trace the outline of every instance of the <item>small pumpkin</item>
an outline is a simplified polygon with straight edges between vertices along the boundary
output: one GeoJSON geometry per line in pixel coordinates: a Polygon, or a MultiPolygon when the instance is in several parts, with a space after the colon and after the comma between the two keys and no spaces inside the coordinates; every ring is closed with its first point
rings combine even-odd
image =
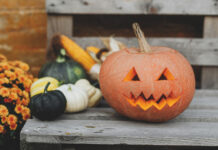
{"type": "Polygon", "coordinates": [[[39,78],[48,76],[51,77],[55,78],[61,82],[59,83],[65,84],[70,83],[74,83],[78,80],[82,78],[86,78],[87,77],[86,72],[81,65],[76,62],[73,60],[65,56],[66,54],[65,50],[63,48],[60,52],[60,55],[57,57],[56,61],[52,61],[45,64],[41,69],[39,73],[39,78]]]}
{"type": "Polygon", "coordinates": [[[32,97],[30,102],[30,106],[32,114],[37,118],[41,120],[53,120],[59,116],[64,113],[66,106],[66,99],[64,95],[61,91],[58,90],[48,91],[47,90],[50,84],[50,81],[46,86],[44,92],[44,93],[39,94],[32,97]]]}
{"type": "Polygon", "coordinates": [[[87,109],[88,105],[88,96],[86,92],[80,88],[75,86],[76,85],[70,84],[66,84],[64,85],[63,85],[57,88],[57,90],[61,91],[64,95],[66,99],[67,102],[65,111],[66,113],[70,113],[82,111],[86,109],[87,109]]]}
{"type": "Polygon", "coordinates": [[[152,122],[161,122],[169,120],[177,116],[187,108],[193,97],[195,90],[195,77],[191,66],[187,60],[177,51],[168,47],[150,46],[146,41],[143,33],[140,29],[138,24],[134,24],[134,29],[139,42],[140,49],[132,48],[127,48],[114,53],[107,57],[101,68],[100,75],[100,86],[104,97],[111,106],[118,112],[132,119],[141,120],[152,122]]]}
{"type": "Polygon", "coordinates": [[[48,77],[44,77],[42,78],[41,78],[35,81],[31,86],[30,91],[31,97],[32,97],[36,95],[44,92],[45,87],[48,83],[49,81],[50,83],[50,84],[47,90],[49,91],[54,90],[59,86],[59,84],[58,80],[54,79],[56,78],[48,77]]]}
{"type": "Polygon", "coordinates": [[[95,88],[95,87],[91,85],[89,81],[85,79],[81,79],[79,80],[75,83],[75,87],[76,86],[84,90],[85,90],[88,95],[89,98],[88,107],[93,107],[97,105],[100,101],[102,96],[102,94],[100,90],[101,89],[95,88]]]}

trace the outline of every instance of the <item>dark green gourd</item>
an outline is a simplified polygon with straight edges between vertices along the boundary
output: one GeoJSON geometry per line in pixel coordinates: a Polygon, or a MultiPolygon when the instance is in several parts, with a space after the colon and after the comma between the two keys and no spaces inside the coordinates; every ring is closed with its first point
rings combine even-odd
{"type": "Polygon", "coordinates": [[[51,91],[47,91],[48,86],[49,88],[50,83],[50,82],[46,85],[44,93],[36,95],[32,97],[30,103],[30,107],[32,114],[32,115],[41,120],[53,120],[57,118],[59,116],[64,113],[66,106],[66,99],[62,92],[57,90],[51,91]]]}
{"type": "Polygon", "coordinates": [[[41,69],[39,73],[39,78],[47,76],[53,77],[60,81],[62,84],[70,83],[74,84],[77,80],[87,77],[86,72],[81,65],[76,62],[73,60],[65,56],[66,54],[65,50],[63,48],[60,52],[60,54],[57,58],[56,61],[52,61],[45,64],[41,69]]]}

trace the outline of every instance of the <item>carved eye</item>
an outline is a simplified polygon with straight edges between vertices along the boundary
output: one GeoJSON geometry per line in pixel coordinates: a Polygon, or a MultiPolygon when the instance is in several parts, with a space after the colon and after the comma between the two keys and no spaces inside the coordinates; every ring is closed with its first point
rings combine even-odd
{"type": "Polygon", "coordinates": [[[128,73],[124,79],[123,81],[140,81],[139,77],[134,67],[128,72],[128,73]]]}
{"type": "Polygon", "coordinates": [[[162,73],[158,79],[159,80],[174,80],[175,79],[171,72],[167,69],[169,68],[166,68],[162,73]]]}

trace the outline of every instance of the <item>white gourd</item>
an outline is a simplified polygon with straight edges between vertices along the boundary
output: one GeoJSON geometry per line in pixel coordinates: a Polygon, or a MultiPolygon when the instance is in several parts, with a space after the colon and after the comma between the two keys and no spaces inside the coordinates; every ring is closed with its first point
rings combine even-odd
{"type": "Polygon", "coordinates": [[[88,108],[89,107],[93,107],[97,105],[100,101],[102,96],[102,94],[100,90],[101,89],[95,88],[96,90],[95,94],[89,98],[88,108]]]}
{"type": "Polygon", "coordinates": [[[67,102],[65,112],[70,113],[82,111],[86,109],[87,109],[88,105],[88,100],[89,102],[88,96],[86,92],[80,88],[72,84],[66,84],[64,85],[63,85],[57,88],[57,90],[59,90],[65,95],[67,102]]]}
{"type": "Polygon", "coordinates": [[[101,91],[99,90],[101,89],[95,88],[95,87],[91,85],[89,81],[85,79],[81,79],[79,80],[74,84],[78,87],[79,87],[85,91],[86,91],[87,95],[88,93],[89,98],[88,107],[93,107],[99,103],[101,99],[102,95],[101,91]]]}
{"type": "Polygon", "coordinates": [[[82,79],[78,80],[75,84],[75,86],[79,87],[84,90],[85,90],[88,95],[88,97],[92,97],[95,93],[96,91],[94,87],[90,85],[89,81],[85,79],[82,79]]]}

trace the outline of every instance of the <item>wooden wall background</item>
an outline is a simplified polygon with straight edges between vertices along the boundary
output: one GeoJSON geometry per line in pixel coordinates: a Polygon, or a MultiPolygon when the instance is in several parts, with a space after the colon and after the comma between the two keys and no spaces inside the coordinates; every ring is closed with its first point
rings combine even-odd
{"type": "Polygon", "coordinates": [[[17,59],[22,60],[26,62],[31,65],[31,68],[35,75],[37,72],[41,66],[45,62],[46,34],[46,18],[47,20],[45,9],[45,0],[0,0],[0,53],[4,54],[11,60],[17,59]]]}

